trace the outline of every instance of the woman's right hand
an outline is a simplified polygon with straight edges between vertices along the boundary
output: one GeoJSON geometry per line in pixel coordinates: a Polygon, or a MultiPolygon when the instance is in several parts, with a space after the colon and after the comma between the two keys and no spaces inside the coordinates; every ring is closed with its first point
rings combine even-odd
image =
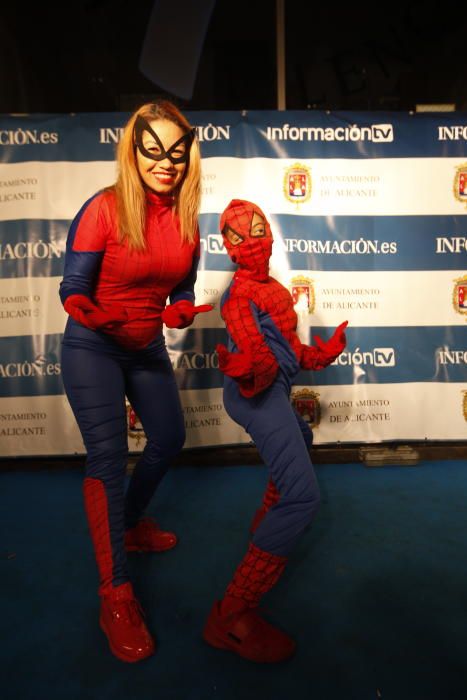
{"type": "Polygon", "coordinates": [[[195,306],[190,300],[181,300],[165,307],[161,315],[163,323],[169,328],[173,328],[182,329],[186,328],[193,323],[195,316],[199,313],[204,313],[212,310],[214,307],[210,304],[195,306]]]}

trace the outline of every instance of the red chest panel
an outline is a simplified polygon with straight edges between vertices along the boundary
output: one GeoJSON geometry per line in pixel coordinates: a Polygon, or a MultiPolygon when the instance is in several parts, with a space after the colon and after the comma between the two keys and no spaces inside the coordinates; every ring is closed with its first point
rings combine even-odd
{"type": "Polygon", "coordinates": [[[150,205],[146,229],[147,247],[146,251],[130,251],[127,244],[120,244],[117,239],[117,231],[113,229],[108,236],[101,268],[95,290],[95,300],[104,307],[116,300],[127,304],[129,308],[142,309],[161,312],[165,305],[166,298],[171,291],[188,273],[191,268],[194,246],[181,242],[180,234],[169,210],[159,212],[150,205]]]}
{"type": "Polygon", "coordinates": [[[161,313],[171,292],[190,272],[197,249],[197,241],[192,243],[182,242],[177,222],[173,215],[171,206],[165,201],[158,203],[149,201],[147,207],[146,234],[147,248],[143,251],[129,250],[128,243],[119,243],[115,199],[112,194],[106,193],[94,198],[80,219],[73,245],[73,252],[96,252],[104,254],[94,284],[92,295],[94,300],[104,311],[110,309],[115,302],[124,305],[128,313],[128,321],[110,333],[123,345],[129,347],[143,347],[153,340],[162,327],[161,313]]]}
{"type": "Polygon", "coordinates": [[[288,290],[274,278],[270,277],[267,282],[258,282],[254,280],[246,280],[241,282],[238,287],[234,287],[235,291],[245,295],[262,311],[268,313],[278,329],[291,345],[295,335],[297,324],[297,315],[294,309],[292,296],[288,290]]]}

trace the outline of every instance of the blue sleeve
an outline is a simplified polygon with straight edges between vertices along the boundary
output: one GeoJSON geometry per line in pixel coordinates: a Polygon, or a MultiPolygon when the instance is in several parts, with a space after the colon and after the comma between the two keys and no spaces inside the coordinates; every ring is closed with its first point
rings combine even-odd
{"type": "Polygon", "coordinates": [[[197,272],[200,258],[196,253],[193,257],[191,268],[186,277],[174,288],[170,294],[170,303],[172,304],[181,300],[187,300],[194,303],[195,299],[194,287],[197,279],[197,272]]]}
{"type": "MultiPolygon", "coordinates": [[[[75,241],[84,235],[88,235],[88,231],[84,231],[90,224],[86,221],[89,204],[94,201],[97,194],[85,203],[71,224],[67,238],[63,278],[59,287],[59,294],[62,305],[69,296],[76,294],[84,295],[91,298],[95,282],[105,250],[101,250],[77,251],[73,249],[75,241]]],[[[99,239],[99,231],[95,230],[95,239],[99,239]]]]}

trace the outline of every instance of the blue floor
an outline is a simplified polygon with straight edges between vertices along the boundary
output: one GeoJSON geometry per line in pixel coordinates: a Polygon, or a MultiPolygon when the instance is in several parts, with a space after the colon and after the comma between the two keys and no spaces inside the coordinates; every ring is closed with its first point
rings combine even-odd
{"type": "Polygon", "coordinates": [[[175,550],[155,555],[130,555],[133,582],[159,645],[155,656],[138,664],[124,664],[113,657],[98,626],[97,574],[83,511],[80,469],[0,472],[1,546],[0,697],[6,700],[317,700],[443,700],[467,698],[467,461],[427,461],[415,467],[365,468],[362,464],[318,465],[316,470],[322,493],[322,505],[312,528],[303,536],[277,586],[263,600],[270,617],[298,640],[295,658],[275,666],[259,666],[205,645],[200,633],[213,600],[221,595],[248,544],[248,524],[260,500],[267,476],[264,466],[176,467],[168,474],[149,510],[164,526],[175,529],[181,541],[175,550]]]}

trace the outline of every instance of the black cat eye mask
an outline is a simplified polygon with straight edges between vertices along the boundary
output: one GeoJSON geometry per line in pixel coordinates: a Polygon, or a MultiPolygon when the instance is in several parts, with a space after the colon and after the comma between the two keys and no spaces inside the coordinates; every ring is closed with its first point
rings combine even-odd
{"type": "Polygon", "coordinates": [[[167,158],[174,164],[184,163],[188,161],[189,155],[190,147],[195,135],[195,129],[193,128],[172,144],[168,150],[165,149],[157,134],[143,117],[138,116],[135,122],[134,131],[134,137],[135,143],[139,151],[146,157],[155,161],[160,161],[167,158]],[[147,150],[143,144],[143,135],[145,131],[155,140],[155,145],[151,150],[147,150]]]}

